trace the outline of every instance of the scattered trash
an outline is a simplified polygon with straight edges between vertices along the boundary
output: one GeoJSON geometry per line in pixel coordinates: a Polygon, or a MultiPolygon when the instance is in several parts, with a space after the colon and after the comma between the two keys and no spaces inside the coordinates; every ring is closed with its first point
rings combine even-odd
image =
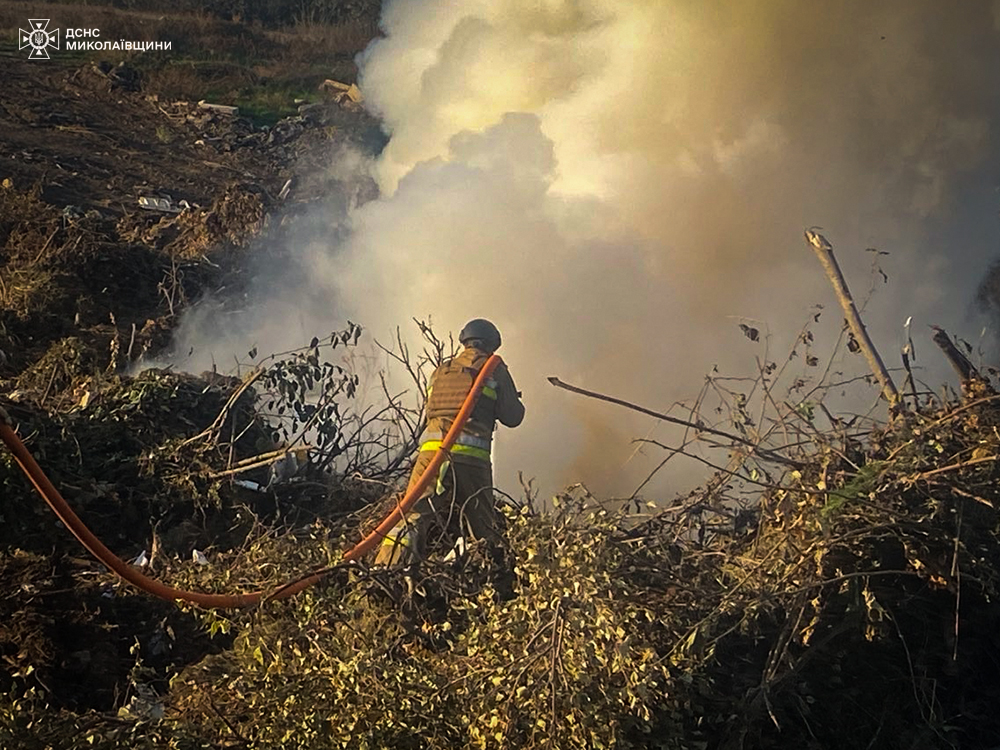
{"type": "Polygon", "coordinates": [[[464,536],[459,536],[450,551],[445,556],[443,559],[444,562],[450,562],[461,558],[465,554],[466,546],[464,536]]]}
{"type": "Polygon", "coordinates": [[[164,717],[164,706],[157,693],[151,686],[141,683],[133,682],[132,686],[136,692],[128,704],[119,708],[117,715],[121,718],[158,721],[164,717]]]}
{"type": "Polygon", "coordinates": [[[198,102],[199,108],[222,114],[233,116],[237,115],[239,111],[239,107],[210,103],[203,100],[198,102]]]}
{"type": "Polygon", "coordinates": [[[268,488],[276,484],[292,480],[301,468],[307,464],[310,446],[293,448],[286,454],[270,465],[270,478],[267,486],[268,488]]]}
{"type": "Polygon", "coordinates": [[[148,558],[147,553],[144,549],[137,557],[130,561],[130,564],[137,567],[144,568],[149,565],[149,556],[148,558]]]}
{"type": "Polygon", "coordinates": [[[264,487],[258,483],[250,480],[235,480],[234,485],[247,489],[254,491],[260,492],[264,491],[264,487]]]}
{"type": "Polygon", "coordinates": [[[200,565],[207,565],[209,562],[206,556],[200,551],[196,549],[192,549],[192,560],[196,563],[200,565]]]}
{"type": "Polygon", "coordinates": [[[333,94],[334,101],[341,103],[348,100],[355,104],[359,104],[362,100],[362,95],[360,90],[356,84],[347,84],[337,81],[331,79],[327,79],[320,85],[320,89],[333,94]]]}
{"type": "Polygon", "coordinates": [[[308,117],[313,114],[319,114],[324,108],[324,104],[320,103],[312,103],[310,104],[303,104],[298,107],[299,116],[308,117]]]}
{"type": "Polygon", "coordinates": [[[150,210],[154,210],[166,213],[179,213],[185,209],[191,208],[191,204],[185,200],[180,200],[175,204],[170,198],[166,198],[151,196],[142,196],[137,200],[140,207],[150,210]]]}
{"type": "Polygon", "coordinates": [[[142,196],[138,198],[138,205],[145,209],[158,211],[166,213],[179,213],[182,209],[174,205],[172,201],[168,198],[162,198],[150,196],[142,196]]]}
{"type": "Polygon", "coordinates": [[[283,200],[286,199],[290,191],[293,181],[290,177],[284,184],[278,196],[279,200],[283,200]]]}

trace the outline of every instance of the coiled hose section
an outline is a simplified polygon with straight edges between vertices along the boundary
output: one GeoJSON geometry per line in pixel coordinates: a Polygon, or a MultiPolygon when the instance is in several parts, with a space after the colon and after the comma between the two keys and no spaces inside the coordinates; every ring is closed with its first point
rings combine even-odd
{"type": "MultiPolygon", "coordinates": [[[[186,601],[205,608],[232,609],[255,605],[262,601],[289,598],[325,578],[326,569],[286,583],[271,591],[257,591],[239,594],[212,594],[182,590],[164,584],[149,577],[123,561],[104,545],[87,527],[75,513],[32,456],[9,423],[9,419],[0,408],[0,437],[37,491],[68,529],[94,557],[124,580],[145,592],[169,601],[186,601]]],[[[495,353],[485,363],[437,452],[416,483],[411,486],[402,499],[379,525],[343,556],[344,562],[356,561],[372,550],[409,511],[436,475],[473,411],[485,383],[502,360],[495,353]]]]}

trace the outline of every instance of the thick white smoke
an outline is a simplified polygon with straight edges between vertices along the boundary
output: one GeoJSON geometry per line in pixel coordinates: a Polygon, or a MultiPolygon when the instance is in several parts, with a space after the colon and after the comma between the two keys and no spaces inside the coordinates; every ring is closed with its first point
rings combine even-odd
{"type": "MultiPolygon", "coordinates": [[[[775,354],[786,352],[814,302],[826,304],[830,346],[840,321],[825,280],[801,239],[804,226],[823,225],[860,297],[869,284],[870,245],[893,253],[880,259],[892,280],[865,312],[877,341],[894,352],[903,320],[913,314],[916,334],[929,322],[970,330],[968,301],[997,246],[995,117],[1000,113],[1000,5],[990,2],[943,3],[927,1],[808,3],[790,0],[465,0],[402,0],[385,4],[382,37],[361,56],[361,88],[392,138],[373,170],[383,196],[349,213],[346,241],[322,234],[304,239],[298,252],[304,269],[294,289],[274,288],[256,305],[262,325],[248,324],[247,337],[266,349],[274,332],[302,331],[303,340],[349,317],[382,338],[414,317],[431,318],[439,332],[455,331],[472,316],[494,319],[504,334],[503,354],[524,394],[529,414],[522,428],[498,438],[498,481],[511,489],[517,469],[541,478],[545,488],[584,480],[603,492],[629,493],[659,455],[634,457],[630,438],[648,435],[651,423],[556,390],[545,381],[547,374],[660,409],[695,395],[713,365],[748,374],[763,349],[744,338],[735,323],[744,317],[767,322],[775,354]]],[[[673,433],[661,426],[654,434],[669,441],[673,433]]]]}

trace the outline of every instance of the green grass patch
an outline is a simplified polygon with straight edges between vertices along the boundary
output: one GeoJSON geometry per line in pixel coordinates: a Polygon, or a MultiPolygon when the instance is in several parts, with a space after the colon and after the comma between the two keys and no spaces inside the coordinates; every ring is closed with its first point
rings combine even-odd
{"type": "Polygon", "coordinates": [[[305,103],[313,103],[321,100],[321,95],[316,86],[310,85],[304,80],[295,81],[267,82],[243,90],[231,102],[240,108],[240,114],[248,118],[257,126],[272,126],[281,119],[296,114],[299,106],[305,103]]]}
{"type": "Polygon", "coordinates": [[[875,489],[882,472],[885,468],[887,462],[875,460],[863,465],[855,476],[841,488],[829,491],[827,501],[821,511],[823,517],[827,519],[839,512],[846,503],[862,497],[866,497],[875,489]]]}

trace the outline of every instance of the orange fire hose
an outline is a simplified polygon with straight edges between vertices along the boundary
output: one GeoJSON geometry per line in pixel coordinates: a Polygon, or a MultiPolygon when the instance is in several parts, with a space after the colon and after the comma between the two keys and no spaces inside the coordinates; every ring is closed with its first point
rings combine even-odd
{"type": "MultiPolygon", "coordinates": [[[[63,523],[93,556],[123,579],[145,592],[169,601],[184,600],[206,608],[238,608],[254,605],[263,600],[287,598],[322,580],[327,570],[320,571],[278,587],[272,592],[258,591],[242,594],[210,594],[187,591],[168,586],[145,575],[116,556],[87,528],[45,474],[9,424],[9,419],[0,408],[0,437],[35,488],[63,523]]],[[[495,353],[485,363],[437,452],[418,480],[377,528],[344,554],[344,561],[357,560],[374,548],[414,505],[437,472],[470,416],[482,391],[483,385],[502,360],[495,353]]]]}

